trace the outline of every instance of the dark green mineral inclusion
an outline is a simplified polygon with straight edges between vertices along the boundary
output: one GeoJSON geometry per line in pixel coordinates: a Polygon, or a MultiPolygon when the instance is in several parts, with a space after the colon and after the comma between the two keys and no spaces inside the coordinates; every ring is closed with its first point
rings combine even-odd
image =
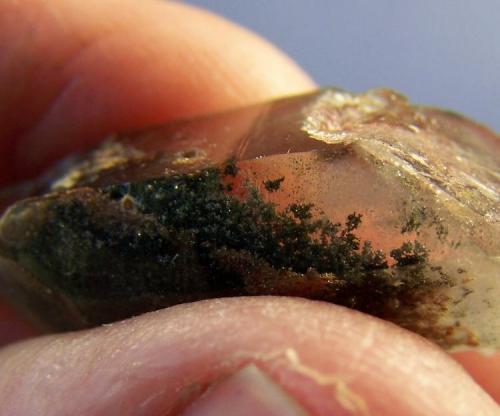
{"type": "MultiPolygon", "coordinates": [[[[170,297],[192,295],[197,299],[226,295],[256,294],[248,289],[265,272],[274,271],[267,281],[268,293],[287,295],[287,284],[293,284],[293,279],[304,279],[305,287],[328,274],[330,284],[316,297],[381,315],[389,298],[405,299],[412,290],[423,284],[428,253],[420,242],[408,242],[390,252],[393,265],[389,266],[385,254],[374,249],[369,241],[361,242],[356,233],[362,222],[362,215],[353,213],[347,217],[344,224],[334,223],[318,214],[313,204],[295,203],[280,211],[250,184],[239,185],[246,192],[236,195],[231,184],[238,180],[238,169],[233,160],[222,166],[206,168],[193,173],[172,175],[136,183],[125,183],[94,191],[102,202],[91,204],[84,199],[56,199],[51,208],[51,215],[24,249],[15,256],[50,285],[76,297],[104,299],[116,299],[148,295],[170,297]],[[111,208],[125,214],[106,216],[98,212],[111,208]]],[[[264,182],[266,192],[277,192],[285,177],[264,182]]]]}
{"type": "Polygon", "coordinates": [[[265,189],[269,192],[273,192],[279,190],[280,186],[281,188],[281,183],[283,182],[285,178],[283,177],[273,180],[266,180],[264,183],[265,189]]]}
{"type": "Polygon", "coordinates": [[[415,231],[418,235],[421,229],[425,224],[428,227],[434,227],[437,236],[441,241],[445,240],[448,234],[448,230],[439,216],[430,209],[417,203],[415,203],[408,215],[401,229],[402,234],[415,231]]]}

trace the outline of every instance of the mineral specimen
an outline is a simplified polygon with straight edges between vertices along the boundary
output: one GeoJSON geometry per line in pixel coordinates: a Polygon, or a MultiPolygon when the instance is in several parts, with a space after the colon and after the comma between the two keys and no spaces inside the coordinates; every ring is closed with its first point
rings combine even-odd
{"type": "Polygon", "coordinates": [[[384,88],[357,95],[334,89],[328,89],[301,96],[291,97],[219,115],[177,122],[137,133],[113,137],[92,152],[64,164],[53,176],[38,183],[35,195],[15,203],[4,214],[0,223],[0,249],[4,292],[47,329],[63,330],[92,326],[179,303],[214,297],[248,295],[291,295],[332,302],[379,316],[423,335],[448,348],[464,346],[500,348],[499,203],[499,136],[451,112],[410,105],[403,96],[384,88]]]}

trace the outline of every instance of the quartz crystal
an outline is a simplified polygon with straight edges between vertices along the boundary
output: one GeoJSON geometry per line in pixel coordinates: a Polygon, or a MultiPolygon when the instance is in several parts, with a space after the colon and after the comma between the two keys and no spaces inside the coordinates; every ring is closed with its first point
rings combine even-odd
{"type": "Polygon", "coordinates": [[[4,294],[47,330],[77,329],[108,322],[179,303],[224,296],[257,295],[297,296],[339,304],[381,317],[416,332],[450,349],[461,347],[500,347],[499,138],[496,134],[452,112],[410,105],[402,95],[384,88],[356,95],[335,89],[326,89],[300,96],[290,97],[222,114],[176,122],[135,133],[116,135],[85,155],[74,157],[31,186],[31,195],[14,203],[4,213],[0,223],[0,251],[4,294]]]}

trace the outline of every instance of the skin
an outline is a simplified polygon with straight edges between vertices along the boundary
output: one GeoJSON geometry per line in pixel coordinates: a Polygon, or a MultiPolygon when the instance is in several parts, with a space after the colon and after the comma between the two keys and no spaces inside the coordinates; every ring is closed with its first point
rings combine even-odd
{"type": "MultiPolygon", "coordinates": [[[[39,337],[7,346],[0,350],[0,413],[31,415],[84,414],[88,415],[115,414],[175,414],[200,393],[193,386],[205,386],[251,361],[258,365],[313,415],[333,414],[363,414],[362,406],[372,414],[397,415],[496,415],[500,412],[492,397],[500,401],[500,385],[494,376],[500,373],[500,355],[484,356],[470,352],[448,355],[422,338],[374,318],[333,305],[288,298],[246,298],[217,300],[183,305],[89,331],[39,337]],[[348,413],[335,387],[340,379],[365,404],[348,413]]],[[[309,77],[281,52],[253,34],[214,15],[180,4],[148,0],[26,1],[5,0],[0,3],[0,185],[5,186],[33,176],[68,152],[86,148],[112,132],[144,127],[172,119],[228,109],[279,96],[301,92],[316,87],[309,77]]],[[[1,336],[3,343],[32,336],[35,332],[5,305],[0,307],[1,336]]]]}

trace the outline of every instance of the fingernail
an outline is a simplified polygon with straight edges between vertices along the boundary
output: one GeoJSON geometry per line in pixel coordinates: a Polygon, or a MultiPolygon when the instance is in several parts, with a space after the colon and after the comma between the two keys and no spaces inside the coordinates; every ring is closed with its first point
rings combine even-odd
{"type": "Polygon", "coordinates": [[[253,364],[242,369],[222,382],[211,387],[185,411],[184,416],[218,416],[222,415],[243,416],[257,415],[264,416],[307,416],[307,412],[286,392],[253,364]]]}

